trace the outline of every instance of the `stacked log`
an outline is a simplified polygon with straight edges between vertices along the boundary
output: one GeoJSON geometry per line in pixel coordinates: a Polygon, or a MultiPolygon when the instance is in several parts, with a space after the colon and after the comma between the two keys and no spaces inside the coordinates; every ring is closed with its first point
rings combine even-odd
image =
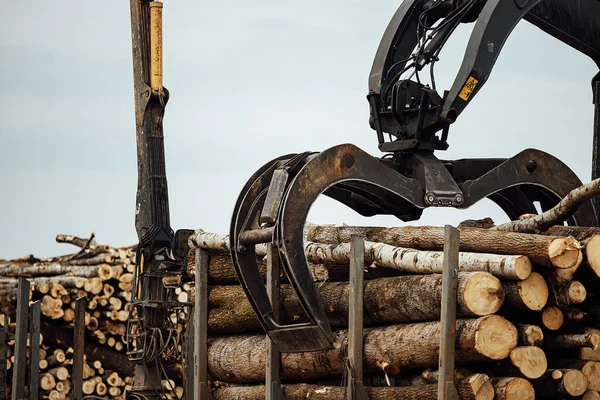
{"type": "MultiPolygon", "coordinates": [[[[600,331],[594,331],[600,320],[600,306],[594,308],[600,273],[596,273],[588,255],[599,254],[600,240],[591,240],[600,230],[584,238],[580,233],[577,239],[556,227],[543,234],[534,234],[461,227],[458,285],[457,366],[467,367],[468,374],[456,378],[462,399],[483,399],[586,398],[595,398],[600,387],[600,331]],[[464,389],[470,378],[479,383],[478,389],[464,389]]],[[[288,399],[312,398],[343,399],[344,391],[338,385],[343,376],[347,351],[349,243],[352,234],[365,239],[364,330],[364,372],[370,398],[436,399],[435,382],[422,377],[434,375],[438,357],[444,227],[408,227],[394,228],[309,225],[305,231],[305,254],[335,336],[332,349],[307,353],[287,353],[282,355],[283,390],[288,399]]],[[[198,230],[190,239],[192,245],[202,248],[209,253],[209,316],[208,365],[216,399],[264,399],[265,337],[250,305],[236,279],[228,251],[228,237],[198,230]]],[[[283,323],[307,321],[298,297],[282,275],[280,317],[283,323]]],[[[264,277],[266,271],[266,248],[258,245],[256,259],[264,277]]],[[[188,261],[188,275],[196,274],[192,249],[188,261]]]]}
{"type": "MultiPolygon", "coordinates": [[[[554,227],[540,235],[462,227],[458,278],[456,380],[461,399],[473,399],[598,398],[600,389],[600,307],[598,300],[600,230],[591,228],[554,227]]],[[[436,399],[443,255],[443,227],[382,228],[308,225],[304,250],[336,338],[332,347],[326,351],[282,354],[283,391],[288,399],[313,398],[344,399],[344,389],[339,385],[345,374],[349,296],[349,240],[353,233],[365,238],[364,326],[364,381],[371,399],[436,399]]],[[[135,254],[133,247],[116,248],[97,244],[94,240],[61,235],[56,239],[80,247],[77,253],[44,260],[29,257],[0,264],[0,292],[3,308],[14,316],[18,277],[27,277],[32,287],[30,301],[40,300],[42,313],[42,334],[40,352],[40,392],[43,399],[69,399],[72,392],[72,332],[76,297],[87,297],[84,394],[119,400],[132,383],[134,366],[126,357],[127,304],[131,303],[135,254]]],[[[227,236],[198,231],[191,238],[192,245],[206,249],[209,255],[208,365],[213,395],[216,399],[264,399],[265,362],[265,336],[236,277],[229,254],[227,236]]],[[[286,323],[307,321],[302,304],[283,275],[281,291],[281,321],[286,323]]],[[[181,365],[171,368],[162,383],[168,398],[182,398],[181,365]]],[[[192,301],[196,290],[187,282],[174,291],[178,301],[192,301]]],[[[259,269],[266,275],[266,248],[257,245],[259,269]]],[[[180,332],[185,332],[187,314],[170,316],[180,332]]],[[[194,248],[187,256],[188,276],[195,276],[194,248]]],[[[11,373],[15,356],[10,349],[7,361],[11,373]]]]}
{"type": "MultiPolygon", "coordinates": [[[[135,268],[135,250],[131,247],[119,248],[97,244],[92,238],[86,239],[65,235],[58,235],[56,241],[80,246],[78,253],[41,260],[31,256],[0,264],[0,293],[2,308],[9,313],[14,321],[18,278],[27,277],[31,287],[30,302],[40,301],[42,323],[39,356],[40,384],[40,399],[70,399],[72,394],[73,348],[73,327],[75,315],[75,300],[83,296],[88,300],[85,314],[86,337],[85,342],[85,363],[83,367],[83,394],[110,399],[124,399],[124,391],[131,388],[135,365],[128,360],[126,335],[129,313],[127,307],[132,298],[132,285],[135,268]]],[[[182,398],[181,373],[172,373],[178,368],[170,368],[171,376],[164,381],[164,389],[168,398],[182,398]]],[[[9,344],[7,361],[9,384],[14,364],[14,338],[9,344]]],[[[172,320],[178,322],[178,331],[184,332],[187,315],[172,315],[172,320]]],[[[190,286],[186,284],[175,291],[180,299],[187,298],[190,286]]],[[[4,325],[4,318],[0,315],[0,325],[4,325]]],[[[14,334],[14,322],[9,327],[14,334]]]]}

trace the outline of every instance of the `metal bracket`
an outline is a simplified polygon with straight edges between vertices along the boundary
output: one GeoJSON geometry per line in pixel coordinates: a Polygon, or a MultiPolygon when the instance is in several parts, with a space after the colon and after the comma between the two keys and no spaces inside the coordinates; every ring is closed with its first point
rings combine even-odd
{"type": "MultiPolygon", "coordinates": [[[[284,400],[285,396],[280,385],[281,353],[268,335],[266,339],[267,353],[266,377],[265,394],[265,400],[284,400]]],[[[267,258],[267,290],[273,309],[273,318],[275,322],[279,323],[280,299],[280,261],[277,247],[271,243],[268,245],[267,258]]]]}
{"type": "Polygon", "coordinates": [[[209,256],[207,252],[200,248],[196,248],[195,253],[195,263],[196,267],[195,276],[194,326],[194,392],[193,399],[202,400],[213,400],[208,385],[207,350],[208,328],[208,280],[209,256]]]}
{"type": "Polygon", "coordinates": [[[455,348],[456,326],[456,317],[458,274],[459,242],[460,239],[458,230],[452,226],[446,225],[445,230],[443,263],[442,286],[441,328],[440,337],[439,368],[438,393],[438,400],[459,400],[459,396],[454,383],[455,348]]]}
{"type": "Polygon", "coordinates": [[[39,300],[30,305],[30,348],[29,371],[29,378],[30,382],[29,387],[29,399],[38,399],[39,397],[40,374],[39,361],[40,336],[41,320],[41,313],[40,302],[39,300]]]}
{"type": "Polygon", "coordinates": [[[11,400],[20,400],[24,399],[24,390],[26,374],[26,353],[28,330],[28,320],[30,285],[29,281],[22,277],[18,279],[18,286],[16,319],[15,342],[14,350],[15,354],[15,360],[13,368],[13,374],[11,396],[11,400]]]}
{"type": "Polygon", "coordinates": [[[76,299],[75,304],[74,335],[73,373],[73,400],[81,400],[83,396],[82,388],[83,382],[84,347],[85,345],[85,311],[87,307],[87,298],[83,296],[76,299]]]}
{"type": "Polygon", "coordinates": [[[348,340],[348,356],[346,361],[347,383],[347,400],[370,400],[363,383],[363,313],[364,291],[364,240],[357,235],[353,235],[350,239],[350,262],[349,293],[349,317],[348,340]]]}
{"type": "Polygon", "coordinates": [[[425,187],[425,192],[424,201],[428,206],[437,207],[459,207],[464,201],[464,197],[463,193],[456,182],[443,163],[431,152],[424,152],[416,153],[407,154],[407,161],[413,160],[416,161],[414,167],[419,177],[419,181],[423,182],[425,187]]]}

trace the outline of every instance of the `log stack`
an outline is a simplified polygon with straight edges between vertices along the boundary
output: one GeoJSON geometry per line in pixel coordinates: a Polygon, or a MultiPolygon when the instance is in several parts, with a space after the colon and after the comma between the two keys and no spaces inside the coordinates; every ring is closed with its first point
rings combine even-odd
{"type": "MultiPolygon", "coordinates": [[[[598,298],[600,267],[600,229],[556,226],[539,235],[464,227],[460,228],[461,236],[458,279],[456,381],[462,399],[600,398],[600,302],[598,298]]],[[[443,227],[414,227],[388,228],[308,225],[305,234],[305,253],[335,335],[334,347],[326,351],[282,354],[283,389],[288,399],[342,399],[347,339],[349,284],[349,239],[356,234],[365,239],[364,329],[364,381],[371,399],[436,399],[440,325],[443,227]]],[[[71,392],[74,300],[83,295],[89,300],[86,315],[86,361],[84,367],[84,393],[109,399],[120,399],[132,382],[134,365],[127,360],[125,335],[135,262],[135,248],[100,246],[93,240],[59,235],[56,240],[78,246],[77,253],[43,260],[31,257],[0,263],[0,292],[3,308],[14,316],[17,278],[26,276],[32,285],[31,301],[41,300],[42,330],[40,353],[41,399],[69,399],[71,392]]],[[[234,272],[228,250],[228,237],[198,230],[191,238],[193,244],[209,252],[208,366],[214,399],[264,399],[265,360],[265,337],[234,272]]],[[[282,322],[301,322],[307,320],[301,304],[284,275],[281,286],[282,322]]],[[[181,364],[171,367],[163,384],[169,398],[182,398],[181,364]]],[[[195,289],[187,283],[175,291],[180,301],[193,301],[195,289]]],[[[266,274],[266,248],[258,247],[258,265],[266,274]]],[[[194,249],[187,255],[188,275],[195,276],[194,249]]],[[[183,334],[188,315],[172,315],[183,334]]],[[[10,350],[8,355],[9,377],[14,357],[10,350]]]]}
{"type": "MultiPolygon", "coordinates": [[[[579,227],[576,240],[572,227],[555,227],[542,234],[508,232],[492,229],[461,227],[458,286],[457,365],[462,372],[456,376],[461,399],[597,398],[600,387],[600,307],[597,297],[600,275],[589,255],[600,254],[600,230],[579,227]]],[[[364,379],[371,399],[435,399],[440,331],[441,280],[444,227],[408,227],[394,228],[309,225],[305,231],[305,253],[335,335],[333,347],[327,351],[282,354],[282,378],[287,399],[343,399],[344,360],[347,354],[349,244],[352,234],[365,239],[364,330],[364,379]]],[[[209,315],[208,365],[216,399],[264,399],[265,361],[265,337],[250,305],[236,279],[228,252],[228,237],[199,231],[191,238],[192,244],[209,252],[209,315]]],[[[281,320],[286,323],[307,321],[301,303],[282,275],[281,296],[281,320]]],[[[266,248],[257,245],[258,265],[266,274],[266,248]]],[[[196,274],[192,249],[187,273],[196,274]]]]}
{"type": "MultiPolygon", "coordinates": [[[[127,306],[130,302],[135,261],[135,251],[133,247],[117,248],[98,244],[91,238],[85,239],[67,235],[58,235],[56,241],[75,245],[80,248],[77,253],[42,260],[31,256],[0,263],[0,295],[2,308],[9,313],[14,321],[18,278],[26,277],[31,283],[30,301],[40,301],[42,323],[39,356],[40,384],[40,398],[54,400],[69,399],[72,393],[73,347],[73,326],[75,315],[75,300],[83,296],[87,298],[87,309],[85,315],[86,336],[83,393],[109,399],[123,399],[125,390],[131,387],[135,365],[126,356],[127,306]]],[[[175,367],[167,370],[172,374],[162,382],[167,396],[174,399],[181,398],[183,390],[181,386],[181,372],[175,367]]],[[[7,360],[9,383],[14,364],[13,339],[9,348],[7,360]]],[[[179,322],[178,330],[184,332],[187,315],[171,316],[179,322]]],[[[180,300],[187,299],[188,284],[177,290],[180,300]]],[[[14,333],[15,327],[14,322],[8,328],[14,333]]],[[[4,318],[0,315],[0,324],[5,324],[4,318]]]]}

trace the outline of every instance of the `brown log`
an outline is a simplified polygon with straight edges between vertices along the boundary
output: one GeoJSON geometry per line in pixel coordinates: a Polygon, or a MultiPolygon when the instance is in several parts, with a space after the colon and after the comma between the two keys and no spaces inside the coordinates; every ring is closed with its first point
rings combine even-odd
{"type": "Polygon", "coordinates": [[[554,397],[561,394],[574,397],[583,395],[587,389],[588,383],[584,374],[578,370],[572,369],[553,369],[547,371],[534,385],[537,394],[541,396],[549,396],[554,397]]]}
{"type": "Polygon", "coordinates": [[[528,278],[522,281],[504,281],[503,285],[505,293],[505,300],[507,305],[521,309],[539,311],[543,309],[547,302],[549,292],[547,284],[542,275],[536,272],[532,272],[528,278]]]}
{"type": "Polygon", "coordinates": [[[515,327],[517,328],[519,340],[518,342],[519,346],[534,346],[541,347],[543,343],[544,339],[544,335],[542,330],[539,326],[519,323],[514,323],[515,327]]]}
{"type": "Polygon", "coordinates": [[[574,304],[579,304],[585,301],[587,294],[586,290],[584,286],[581,282],[577,281],[571,281],[564,284],[557,284],[552,286],[550,297],[550,302],[551,304],[568,306],[574,304]]]}
{"type": "Polygon", "coordinates": [[[58,349],[54,350],[53,354],[46,358],[48,365],[49,368],[51,368],[64,363],[66,361],[66,357],[65,352],[61,349],[58,349]]]}
{"type": "Polygon", "coordinates": [[[84,291],[97,295],[102,292],[103,288],[103,282],[100,278],[96,277],[86,280],[84,287],[84,291]]]}
{"type": "Polygon", "coordinates": [[[40,304],[40,309],[42,314],[52,319],[58,319],[63,317],[64,313],[62,307],[63,305],[61,300],[53,298],[48,295],[44,295],[40,304]]]}
{"type": "Polygon", "coordinates": [[[588,383],[588,388],[596,391],[600,391],[600,362],[593,361],[573,360],[560,360],[559,363],[562,368],[574,369],[579,370],[584,374],[587,379],[588,383]]]}
{"type": "Polygon", "coordinates": [[[546,336],[545,343],[548,347],[557,348],[582,348],[586,347],[595,350],[600,349],[600,335],[596,333],[592,333],[588,334],[574,334],[552,335],[546,336]]]}
{"type": "MultiPolygon", "coordinates": [[[[365,330],[364,343],[364,361],[365,369],[371,371],[382,371],[394,374],[408,368],[427,368],[437,366],[438,358],[440,327],[439,321],[422,323],[389,326],[365,330]]],[[[208,355],[208,365],[213,379],[240,382],[256,382],[264,379],[265,369],[265,335],[240,335],[225,337],[214,337],[209,339],[208,355]]],[[[517,344],[517,330],[511,323],[496,314],[476,319],[458,319],[457,324],[457,361],[464,364],[472,362],[505,359],[517,344]]],[[[346,331],[337,331],[333,349],[319,352],[301,353],[288,353],[282,355],[283,377],[294,379],[326,378],[342,374],[347,350],[346,342],[347,336],[346,331]]]]}
{"type": "Polygon", "coordinates": [[[40,359],[38,363],[39,367],[40,370],[44,370],[48,368],[48,361],[45,359],[40,359]]]}
{"type": "Polygon", "coordinates": [[[89,245],[90,243],[89,239],[82,238],[72,235],[71,235],[60,234],[56,236],[56,242],[61,243],[65,243],[72,244],[81,248],[83,248],[89,245]]]}
{"type": "Polygon", "coordinates": [[[47,391],[51,390],[56,386],[56,382],[54,378],[51,374],[45,373],[40,376],[40,388],[47,391]]]}
{"type": "MultiPolygon", "coordinates": [[[[577,265],[581,254],[580,243],[571,238],[511,232],[494,231],[487,229],[460,227],[460,251],[500,254],[519,255],[527,256],[533,263],[545,266],[555,266],[559,268],[571,268],[577,265]]],[[[376,227],[322,226],[311,225],[305,229],[307,240],[322,243],[336,243],[349,242],[350,236],[356,234],[369,241],[385,243],[396,246],[413,248],[425,250],[442,250],[444,241],[444,227],[411,226],[388,228],[376,227]]]]}
{"type": "MultiPolygon", "coordinates": [[[[382,278],[365,282],[364,303],[365,324],[371,324],[438,320],[440,317],[442,277],[438,274],[382,278]]],[[[260,329],[255,313],[240,286],[214,286],[209,289],[209,327],[212,331],[222,333],[245,332],[260,329]]],[[[486,272],[459,273],[458,292],[458,314],[464,316],[482,316],[495,313],[501,306],[504,294],[499,280],[486,272]]],[[[349,293],[348,282],[326,282],[319,286],[319,291],[325,306],[330,323],[334,326],[347,326],[349,293]]],[[[290,285],[281,285],[282,320],[289,322],[299,322],[305,319],[302,305],[290,285]]]]}
{"type": "MultiPolygon", "coordinates": [[[[416,387],[368,387],[367,392],[370,400],[394,400],[398,399],[409,400],[437,400],[437,384],[416,387]]],[[[345,388],[341,386],[328,386],[301,384],[294,385],[283,385],[283,391],[287,400],[302,400],[306,399],[317,400],[345,400],[345,388]]],[[[457,389],[461,400],[492,400],[494,396],[494,388],[486,375],[477,374],[457,382],[457,389]]],[[[215,400],[265,400],[264,386],[234,386],[215,389],[212,393],[215,400]]]]}
{"type": "Polygon", "coordinates": [[[562,306],[563,307],[559,307],[563,313],[565,319],[571,321],[579,322],[583,320],[585,317],[587,313],[584,311],[577,308],[572,307],[568,307],[562,306]]]}
{"type": "Polygon", "coordinates": [[[590,269],[594,272],[597,277],[600,277],[600,234],[595,234],[588,240],[585,248],[586,256],[590,269]]]}
{"type": "Polygon", "coordinates": [[[69,375],[67,368],[61,366],[61,367],[52,368],[46,372],[53,376],[56,380],[60,380],[63,381],[68,379],[69,375]]]}
{"type": "Polygon", "coordinates": [[[64,286],[59,283],[53,283],[49,293],[51,297],[57,298],[61,298],[63,295],[67,295],[68,293],[66,290],[64,286]]]}
{"type": "MultiPolygon", "coordinates": [[[[419,274],[441,273],[443,269],[443,251],[426,251],[394,246],[388,244],[365,241],[365,264],[398,270],[404,273],[419,274]]],[[[525,279],[531,272],[531,261],[526,257],[520,256],[459,252],[459,271],[470,272],[488,272],[496,276],[511,279],[525,279]]],[[[330,244],[307,242],[305,246],[305,252],[308,262],[318,263],[348,264],[350,259],[350,243],[330,244]]]]}
{"type": "Polygon", "coordinates": [[[491,378],[491,381],[495,388],[496,400],[535,400],[535,392],[531,383],[526,379],[515,377],[511,377],[507,378],[491,378]]]}
{"type": "Polygon", "coordinates": [[[107,394],[108,390],[106,384],[102,382],[97,383],[97,384],[95,389],[97,394],[100,396],[104,396],[107,394]]]}
{"type": "MultiPolygon", "coordinates": [[[[213,251],[208,251],[209,255],[209,282],[215,284],[239,284],[238,279],[233,266],[229,252],[213,251]]],[[[309,263],[309,268],[314,280],[320,282],[349,281],[349,269],[347,265],[326,264],[322,264],[309,263]]],[[[385,268],[377,268],[371,266],[365,269],[364,279],[367,280],[390,276],[396,276],[400,274],[396,271],[385,268]]],[[[195,262],[194,249],[192,249],[188,258],[188,262],[187,271],[190,276],[195,276],[195,262]]],[[[257,261],[261,275],[265,280],[266,274],[266,260],[260,257],[257,261]]],[[[287,282],[285,276],[282,276],[282,282],[287,282]]]]}
{"type": "Polygon", "coordinates": [[[75,316],[75,310],[72,308],[64,308],[63,311],[63,320],[66,322],[71,322],[74,320],[75,316]]]}
{"type": "Polygon", "coordinates": [[[552,331],[560,329],[564,322],[564,317],[562,311],[558,307],[554,306],[548,306],[543,310],[542,315],[542,320],[543,326],[552,331]]]}
{"type": "Polygon", "coordinates": [[[521,375],[529,379],[536,379],[542,376],[547,369],[547,361],[545,353],[540,347],[532,346],[520,346],[522,347],[517,347],[510,352],[509,359],[510,364],[515,367],[521,375]]]}
{"type": "Polygon", "coordinates": [[[91,379],[87,380],[86,380],[83,382],[82,391],[85,395],[89,395],[93,394],[96,386],[96,384],[95,380],[91,379]]]}
{"type": "Polygon", "coordinates": [[[556,225],[547,229],[543,234],[554,236],[572,236],[577,240],[581,242],[585,242],[593,236],[596,235],[600,235],[600,228],[596,227],[565,226],[563,225],[556,225]]]}
{"type": "Polygon", "coordinates": [[[497,229],[507,231],[530,232],[530,233],[543,232],[553,225],[562,223],[574,215],[580,205],[599,194],[600,190],[600,179],[596,179],[572,190],[555,206],[548,210],[538,215],[532,215],[528,218],[508,222],[491,229],[497,229]]]}
{"type": "Polygon", "coordinates": [[[58,391],[56,390],[52,390],[48,393],[47,398],[49,400],[63,400],[61,397],[61,393],[58,391]]]}
{"type": "Polygon", "coordinates": [[[584,393],[584,394],[581,399],[584,400],[600,400],[600,395],[597,391],[589,389],[584,393]]]}
{"type": "MultiPolygon", "coordinates": [[[[101,361],[104,367],[110,370],[117,372],[122,376],[133,376],[135,364],[131,362],[126,355],[104,346],[99,346],[88,340],[85,344],[84,352],[88,360],[97,360],[101,361]]],[[[46,321],[42,321],[41,328],[44,336],[51,338],[56,345],[64,349],[73,346],[73,335],[71,329],[59,328],[50,324],[46,321]]]]}

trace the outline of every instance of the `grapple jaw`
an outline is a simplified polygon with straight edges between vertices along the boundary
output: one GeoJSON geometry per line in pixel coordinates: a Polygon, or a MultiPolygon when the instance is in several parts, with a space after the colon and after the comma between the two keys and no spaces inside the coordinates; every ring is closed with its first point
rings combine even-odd
{"type": "MultiPolygon", "coordinates": [[[[235,270],[264,330],[282,352],[316,351],[328,348],[333,342],[333,335],[304,252],[304,227],[310,208],[320,194],[324,194],[339,201],[365,216],[385,214],[393,215],[404,221],[419,219],[424,208],[435,206],[467,208],[483,198],[489,198],[500,206],[512,220],[525,213],[536,213],[535,202],[539,202],[543,210],[553,207],[571,190],[581,185],[581,181],[566,165],[550,155],[536,150],[526,150],[511,159],[473,159],[453,161],[440,161],[430,152],[415,152],[398,156],[391,160],[374,158],[352,144],[342,144],[319,153],[306,153],[287,155],[271,161],[256,172],[244,187],[236,203],[230,231],[230,249],[235,270]],[[257,261],[257,247],[271,242],[277,249],[286,275],[302,303],[309,322],[295,324],[280,324],[276,320],[257,261]]],[[[582,205],[569,224],[595,226],[597,222],[591,202],[582,205]]]]}

